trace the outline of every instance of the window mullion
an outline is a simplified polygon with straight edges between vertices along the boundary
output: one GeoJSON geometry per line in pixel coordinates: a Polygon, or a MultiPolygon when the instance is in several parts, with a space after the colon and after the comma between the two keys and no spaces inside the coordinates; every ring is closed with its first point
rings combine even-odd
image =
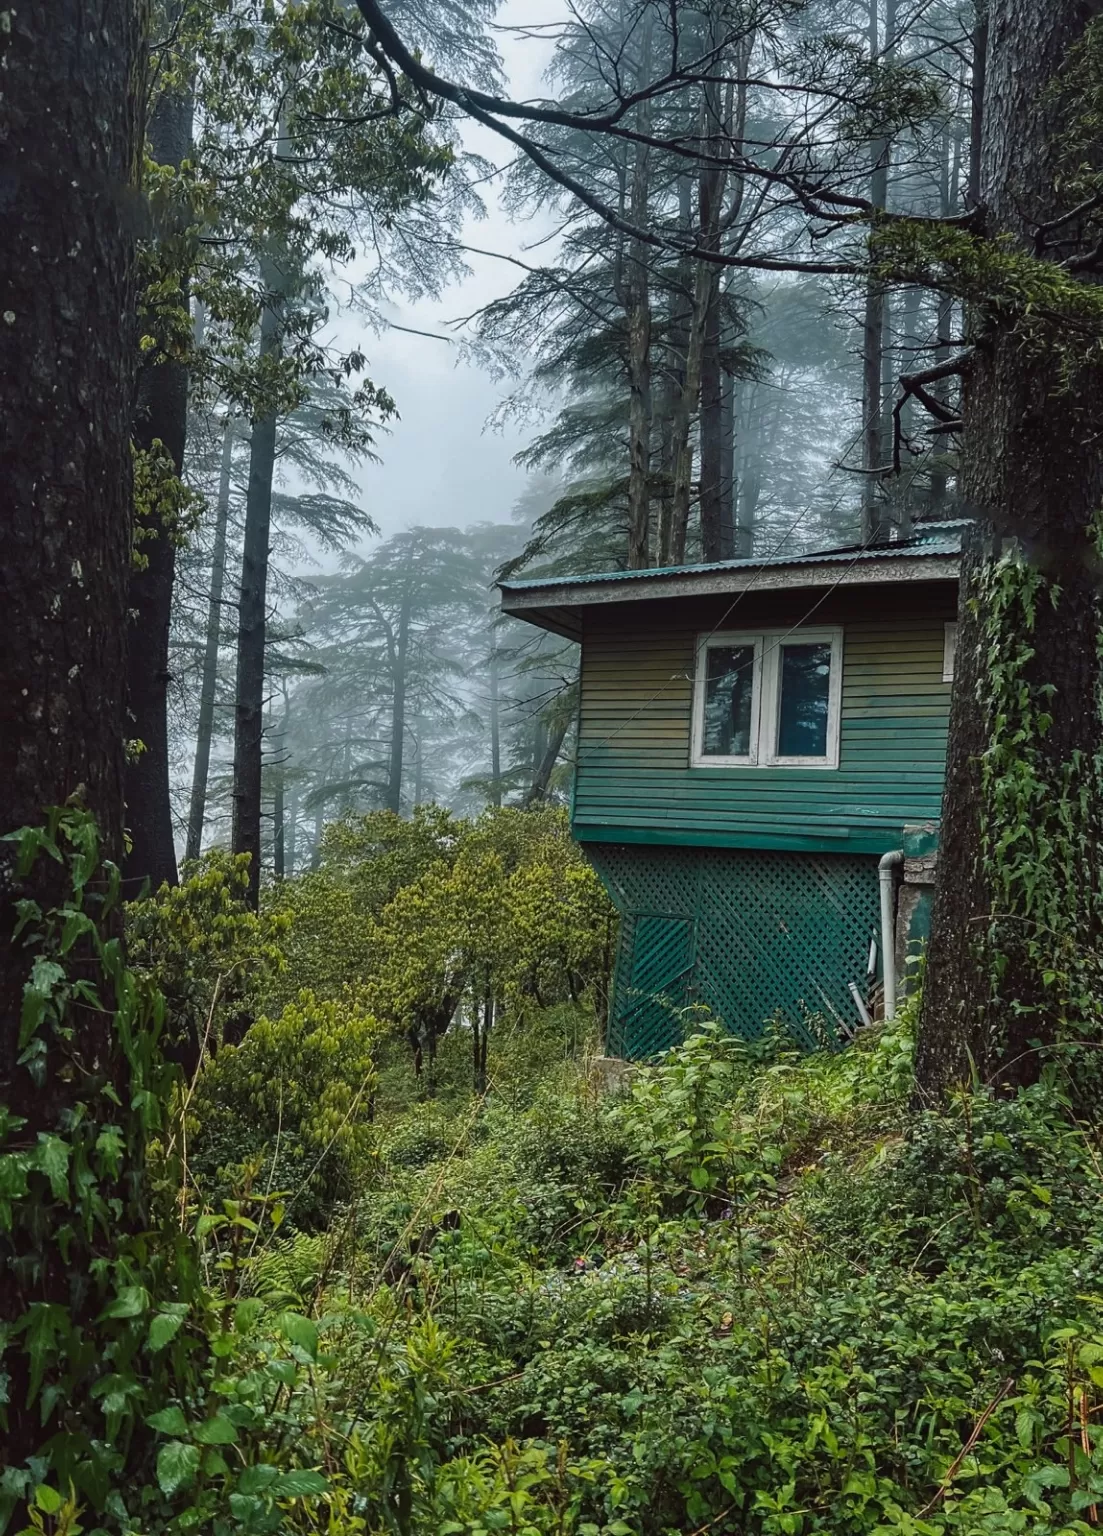
{"type": "Polygon", "coordinates": [[[756,749],[756,762],[768,766],[773,763],[775,756],[773,745],[776,738],[776,732],[779,672],[780,640],[779,636],[765,635],[759,642],[762,654],[760,700],[756,749]]]}

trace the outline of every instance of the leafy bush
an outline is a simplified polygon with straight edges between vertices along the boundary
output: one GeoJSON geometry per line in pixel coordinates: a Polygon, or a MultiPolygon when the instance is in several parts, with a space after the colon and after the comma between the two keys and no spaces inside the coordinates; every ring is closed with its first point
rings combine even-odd
{"type": "Polygon", "coordinates": [[[214,1050],[225,1040],[240,1040],[254,1017],[265,989],[284,968],[290,918],[285,912],[253,913],[243,903],[248,881],[248,858],[214,850],[183,869],[183,882],[174,888],[167,885],[126,907],[128,959],[131,969],[165,996],[169,1039],[190,1073],[204,1051],[214,1050]]]}
{"type": "Polygon", "coordinates": [[[275,1019],[258,1018],[240,1046],[226,1046],[203,1068],[188,1108],[193,1123],[191,1159],[194,1173],[207,1179],[208,1192],[223,1186],[254,1185],[263,1170],[263,1186],[286,1193],[286,1210],[296,1223],[317,1221],[339,1199],[348,1198],[369,1173],[376,1141],[372,1120],[375,1077],[373,1051],[379,1026],[352,1003],[321,1002],[306,990],[275,1019]]]}

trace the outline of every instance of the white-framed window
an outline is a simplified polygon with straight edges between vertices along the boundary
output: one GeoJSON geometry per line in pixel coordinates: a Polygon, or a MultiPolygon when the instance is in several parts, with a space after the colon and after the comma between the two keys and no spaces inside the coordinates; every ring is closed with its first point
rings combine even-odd
{"type": "Polygon", "coordinates": [[[795,767],[838,768],[842,662],[842,628],[830,628],[720,632],[701,637],[698,642],[694,697],[691,763],[696,767],[795,767]]]}
{"type": "Polygon", "coordinates": [[[945,623],[944,630],[944,648],[942,680],[949,683],[953,681],[956,658],[958,624],[955,620],[945,623]]]}

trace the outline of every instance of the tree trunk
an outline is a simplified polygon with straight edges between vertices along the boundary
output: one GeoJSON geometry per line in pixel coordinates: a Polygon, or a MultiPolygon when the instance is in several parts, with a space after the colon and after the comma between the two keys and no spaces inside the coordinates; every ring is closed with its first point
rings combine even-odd
{"type": "Polygon", "coordinates": [[[294,877],[297,867],[297,830],[299,807],[299,791],[297,778],[293,777],[290,788],[285,835],[285,851],[287,871],[290,876],[294,877]]]}
{"type": "Polygon", "coordinates": [[[690,428],[699,403],[704,329],[713,272],[706,263],[698,262],[696,270],[692,311],[690,319],[683,387],[676,402],[672,428],[673,472],[670,547],[670,564],[679,565],[685,561],[692,494],[693,446],[690,428]]]}
{"type": "MultiPolygon", "coordinates": [[[[274,410],[252,424],[238,622],[233,779],[233,853],[250,855],[246,902],[254,910],[259,905],[264,694],[268,572],[272,497],[277,425],[277,415],[274,410]]],[[[262,316],[259,353],[261,361],[278,353],[282,344],[283,307],[287,289],[287,274],[268,261],[261,266],[266,299],[262,316]]]]}
{"type": "MultiPolygon", "coordinates": [[[[651,339],[651,300],[646,248],[641,241],[633,240],[628,249],[626,283],[627,351],[629,395],[628,568],[645,569],[651,562],[651,444],[652,422],[651,339]]],[[[650,157],[647,147],[639,143],[635,147],[629,206],[630,220],[637,229],[646,227],[648,216],[650,157]]],[[[644,21],[639,78],[644,83],[651,75],[651,19],[649,11],[644,21]]],[[[650,115],[646,102],[638,111],[637,131],[650,132],[650,115]]]]}
{"type": "Polygon", "coordinates": [[[490,697],[491,794],[490,803],[496,808],[500,808],[502,802],[499,677],[498,647],[495,639],[492,646],[489,669],[490,697]]]}
{"type": "Polygon", "coordinates": [[[311,849],[310,867],[311,871],[316,871],[321,867],[322,846],[324,827],[324,815],[320,805],[316,810],[311,849]]]}
{"type": "Polygon", "coordinates": [[[554,769],[569,726],[569,721],[565,716],[562,723],[558,723],[546,732],[542,749],[535,765],[533,780],[524,801],[525,806],[537,804],[546,797],[551,775],[554,769]]]}
{"type": "Polygon", "coordinates": [[[279,731],[278,744],[278,760],[272,765],[273,785],[273,876],[278,881],[285,879],[285,851],[286,847],[284,766],[286,754],[285,747],[289,713],[285,695],[284,711],[279,731]]]}
{"type": "MultiPolygon", "coordinates": [[[[679,262],[670,300],[664,353],[666,361],[661,401],[659,438],[662,455],[662,480],[658,540],[658,564],[663,567],[672,563],[674,543],[674,484],[681,443],[689,432],[689,413],[685,406],[686,378],[696,279],[693,260],[684,256],[679,262]]],[[[691,231],[691,181],[684,175],[678,178],[679,230],[685,236],[691,231]]]]}
{"type": "MultiPolygon", "coordinates": [[[[954,136],[948,129],[943,132],[942,153],[940,167],[940,215],[947,219],[957,211],[959,191],[958,186],[958,161],[960,153],[960,134],[954,136]]],[[[934,519],[946,516],[949,479],[945,444],[936,441],[933,451],[933,460],[930,478],[930,510],[934,519]]],[[[945,363],[951,354],[954,301],[950,294],[941,294],[938,301],[936,363],[945,363]]],[[[950,380],[940,382],[934,388],[935,397],[948,406],[950,397],[950,380]]]]}
{"type": "MultiPolygon", "coordinates": [[[[176,557],[175,530],[153,526],[137,548],[145,563],[131,572],[129,601],[131,638],[127,656],[128,735],[143,745],[128,758],[125,786],[127,823],[131,843],[123,871],[129,895],[147,878],[152,888],[178,883],[170,788],[167,695],[169,681],[169,636],[176,557]]],[[[164,359],[150,367],[139,381],[139,400],[134,435],[137,448],[149,451],[158,441],[169,456],[175,475],[181,475],[187,434],[188,372],[185,362],[164,359]]],[[[191,91],[162,93],[151,116],[149,128],[150,153],[155,163],[179,169],[191,151],[194,105],[191,91]]]]}
{"type": "Polygon", "coordinates": [[[723,383],[721,364],[721,339],[719,267],[711,272],[703,326],[700,399],[700,512],[703,561],[708,562],[732,558],[730,521],[725,519],[723,506],[724,458],[723,383]]]}
{"type": "Polygon", "coordinates": [[[217,687],[231,481],[232,458],[235,424],[229,414],[225,423],[212,557],[211,580],[202,673],[195,756],[185,857],[190,861],[200,856],[206,809],[206,801],[217,687]]]}
{"type": "MultiPolygon", "coordinates": [[[[863,379],[862,414],[864,482],[863,486],[861,538],[864,545],[887,540],[890,527],[882,480],[875,472],[887,463],[883,378],[887,316],[884,283],[872,271],[867,279],[863,328],[863,379]]],[[[880,0],[870,0],[869,23],[869,43],[871,62],[891,62],[895,49],[897,0],[887,0],[883,43],[880,28],[880,0]]],[[[887,209],[891,142],[884,136],[871,145],[870,200],[875,208],[887,209]]]]}
{"type": "Polygon", "coordinates": [[[628,315],[629,433],[628,537],[627,561],[629,569],[642,569],[650,565],[651,389],[651,317],[647,270],[642,246],[637,245],[631,258],[630,303],[628,315]]]}
{"type": "MultiPolygon", "coordinates": [[[[1103,368],[1094,349],[1057,324],[1001,313],[976,323],[977,351],[965,393],[965,495],[982,522],[963,577],[941,846],[941,868],[920,1025],[917,1068],[920,1091],[935,1096],[976,1069],[982,1080],[1010,1086],[1036,1078],[1042,1059],[1035,1043],[1051,1044],[1068,1028],[1077,1039],[1091,1030],[1099,1008],[1091,957],[1098,947],[1103,900],[1099,860],[1101,785],[1099,526],[1103,472],[1097,425],[1103,414],[1103,368]]],[[[981,180],[988,234],[1032,253],[1037,227],[1067,211],[1060,154],[1075,109],[1052,86],[1069,52],[1103,10],[1100,0],[992,0],[981,180]]]]}
{"type": "Polygon", "coordinates": [[[968,194],[969,207],[974,208],[979,205],[982,193],[982,154],[984,138],[986,84],[989,44],[989,0],[977,0],[973,39],[973,59],[971,93],[971,125],[968,194]]]}
{"type": "MultiPolygon", "coordinates": [[[[486,977],[482,1006],[482,1028],[473,1030],[474,1056],[474,1088],[477,1095],[485,1096],[488,1086],[488,1044],[494,1021],[495,1003],[489,971],[486,977]]],[[[477,1018],[479,1006],[477,1001],[474,1005],[474,1012],[477,1018]]]]}
{"type": "MultiPolygon", "coordinates": [[[[118,861],[123,850],[126,614],[131,548],[132,481],[130,435],[135,403],[135,191],[141,144],[139,105],[143,51],[139,5],[121,0],[55,0],[49,5],[19,5],[5,12],[0,130],[5,212],[0,307],[0,462],[5,538],[0,585],[5,632],[0,651],[0,834],[43,822],[43,809],[78,796],[97,818],[105,853],[118,861]]],[[[116,1063],[109,987],[104,1010],[78,1006],[71,1038],[50,1037],[41,1079],[32,1079],[19,1039],[21,1004],[34,953],[10,941],[21,898],[51,908],[70,893],[69,866],[41,856],[28,877],[15,881],[13,844],[0,844],[0,1095],[23,1120],[13,1147],[34,1147],[38,1136],[72,1136],[68,1115],[79,1099],[100,1106],[112,1075],[126,1094],[116,1063]]],[[[93,1244],[106,1257],[102,1225],[85,1239],[80,1219],[69,1225],[71,1257],[55,1227],[73,1208],[50,1195],[33,1173],[34,1195],[15,1204],[15,1227],[0,1240],[0,1334],[34,1305],[67,1307],[66,1326],[87,1329],[103,1305],[103,1287],[87,1273],[93,1244]]],[[[101,1404],[87,1402],[86,1370],[74,1360],[75,1387],[43,1424],[38,1394],[28,1403],[29,1349],[13,1333],[4,1357],[11,1402],[3,1437],[4,1466],[19,1469],[59,1428],[59,1415],[88,1435],[103,1434],[101,1404]]],[[[135,1219],[133,1194],[104,1176],[104,1199],[120,1197],[111,1242],[135,1219]]]]}
{"type": "Polygon", "coordinates": [[[722,547],[727,551],[723,558],[736,558],[736,542],[737,536],[735,502],[736,498],[735,459],[735,380],[729,372],[724,371],[721,381],[720,425],[720,501],[719,516],[722,547]]]}
{"type": "MultiPolygon", "coordinates": [[[[130,430],[134,406],[134,228],[119,210],[133,195],[139,140],[135,86],[139,66],[137,5],[98,0],[59,0],[49,7],[21,7],[8,13],[0,136],[9,177],[0,332],[0,482],[4,486],[5,543],[0,582],[6,637],[0,649],[0,693],[6,718],[0,737],[0,830],[39,823],[45,806],[62,804],[76,792],[97,816],[107,856],[121,857],[123,825],[125,639],[131,532],[130,430]]],[[[0,1011],[6,1048],[24,978],[21,957],[5,945],[0,950],[0,1011]]]]}
{"type": "Polygon", "coordinates": [[[406,702],[406,673],[412,600],[409,582],[413,579],[412,572],[404,590],[394,648],[391,735],[389,755],[386,800],[386,808],[398,815],[401,810],[401,804],[406,702]]]}

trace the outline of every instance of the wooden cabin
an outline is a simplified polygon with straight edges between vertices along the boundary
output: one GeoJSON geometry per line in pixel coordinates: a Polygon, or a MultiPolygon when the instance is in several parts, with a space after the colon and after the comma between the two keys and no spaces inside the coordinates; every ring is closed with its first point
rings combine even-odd
{"type": "Polygon", "coordinates": [[[944,775],[962,524],[941,523],[891,545],[685,567],[501,583],[503,612],[576,641],[581,645],[580,707],[571,824],[621,914],[621,937],[609,1030],[608,1052],[633,1058],[650,1055],[681,1037],[688,1007],[698,1004],[748,1039],[778,1015],[811,1042],[825,1029],[844,1036],[876,1005],[886,946],[879,866],[884,855],[907,854],[889,861],[896,963],[926,921],[944,775]]]}

